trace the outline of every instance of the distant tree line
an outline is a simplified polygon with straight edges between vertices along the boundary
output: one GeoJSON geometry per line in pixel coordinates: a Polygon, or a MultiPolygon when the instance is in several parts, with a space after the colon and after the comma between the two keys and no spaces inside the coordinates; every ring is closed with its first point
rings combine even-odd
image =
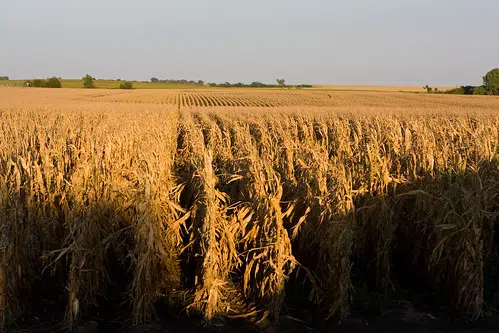
{"type": "Polygon", "coordinates": [[[494,94],[490,94],[485,90],[484,90],[483,86],[477,86],[479,87],[473,86],[461,86],[444,92],[447,94],[468,95],[492,95],[494,94]]]}
{"type": "Polygon", "coordinates": [[[241,83],[242,82],[232,83],[228,82],[220,83],[211,83],[207,84],[211,87],[237,88],[276,88],[280,87],[295,88],[312,88],[313,86],[308,84],[292,85],[291,85],[268,84],[256,81],[249,84],[241,83]]]}
{"type": "Polygon", "coordinates": [[[285,80],[283,79],[277,79],[275,84],[267,84],[257,81],[247,84],[239,82],[235,83],[226,82],[217,84],[218,83],[209,83],[208,85],[212,87],[220,87],[229,88],[233,87],[238,88],[275,88],[279,87],[298,88],[312,88],[312,85],[307,84],[293,85],[286,85],[285,80]]]}
{"type": "Polygon", "coordinates": [[[0,76],[0,80],[9,80],[9,77],[7,76],[0,76]]]}
{"type": "Polygon", "coordinates": [[[432,88],[431,86],[427,85],[422,88],[424,89],[429,93],[438,93],[439,91],[437,87],[432,88]]]}
{"type": "MultiPolygon", "coordinates": [[[[452,89],[441,93],[449,94],[472,95],[499,95],[499,68],[496,68],[489,71],[482,79],[484,84],[480,86],[463,86],[452,89]]],[[[432,88],[427,85],[424,88],[429,92],[437,93],[439,92],[437,88],[432,88]]]]}
{"type": "Polygon", "coordinates": [[[205,84],[203,80],[196,80],[198,81],[192,80],[188,80],[182,79],[178,80],[168,79],[159,79],[155,77],[152,77],[150,81],[152,83],[159,83],[170,84],[189,85],[199,85],[201,86],[205,84]]]}
{"type": "MultiPolygon", "coordinates": [[[[267,84],[257,81],[248,84],[240,82],[234,83],[229,82],[217,83],[212,82],[206,84],[211,87],[236,88],[274,88],[279,87],[302,88],[312,88],[312,85],[307,84],[293,85],[286,85],[284,79],[277,79],[275,84],[267,84]]],[[[202,80],[196,80],[198,81],[181,79],[182,80],[163,79],[159,79],[153,76],[150,81],[152,83],[178,84],[181,85],[198,85],[202,86],[206,83],[202,80]]]]}
{"type": "MultiPolygon", "coordinates": [[[[86,76],[82,78],[83,83],[83,87],[89,89],[95,88],[96,86],[94,81],[96,80],[95,78],[87,74],[86,76]]],[[[119,89],[133,89],[133,82],[138,82],[136,81],[127,81],[119,79],[116,80],[120,82],[119,89]]]]}
{"type": "MultiPolygon", "coordinates": [[[[268,84],[257,81],[252,82],[248,84],[240,82],[234,83],[229,82],[219,83],[208,83],[207,85],[211,87],[236,88],[277,88],[281,87],[292,88],[311,88],[314,86],[307,84],[291,85],[287,85],[284,79],[277,79],[275,84],[268,84]]],[[[53,77],[46,79],[36,79],[25,81],[24,86],[29,87],[62,88],[60,78],[53,77]]],[[[153,77],[149,80],[152,83],[175,84],[180,85],[193,85],[204,86],[205,82],[202,80],[188,80],[182,79],[178,80],[168,79],[160,79],[153,77]]],[[[88,74],[82,78],[82,87],[89,89],[96,88],[95,78],[88,74]]],[[[120,82],[119,89],[133,89],[133,83],[137,83],[138,81],[129,81],[118,79],[116,80],[120,82]]],[[[0,80],[8,80],[8,77],[0,77],[0,80]]],[[[139,81],[141,82],[147,82],[149,81],[139,81]]]]}
{"type": "MultiPolygon", "coordinates": [[[[229,82],[219,83],[208,83],[207,85],[211,87],[236,88],[276,88],[280,87],[295,88],[312,88],[313,86],[308,84],[288,85],[287,86],[284,79],[277,79],[275,84],[268,84],[257,81],[252,82],[248,84],[240,82],[234,83],[229,82]]],[[[60,78],[53,77],[46,79],[35,79],[26,81],[24,85],[28,87],[62,88],[60,78]]],[[[204,86],[205,82],[202,80],[187,80],[183,79],[179,80],[165,79],[159,79],[154,77],[149,81],[152,83],[177,84],[178,85],[195,85],[204,86]]],[[[86,76],[82,78],[83,88],[91,89],[96,87],[95,82],[95,78],[87,74],[86,76]]],[[[139,81],[128,81],[117,79],[121,83],[119,87],[121,89],[133,89],[133,83],[139,81]]],[[[6,77],[0,77],[0,80],[7,80],[10,78],[6,77]]],[[[147,82],[146,80],[141,82],[147,82]]]]}
{"type": "Polygon", "coordinates": [[[43,79],[38,79],[30,80],[26,81],[24,85],[28,87],[34,87],[55,88],[62,88],[62,85],[59,78],[55,77],[51,77],[53,78],[43,79]]]}
{"type": "Polygon", "coordinates": [[[277,87],[277,85],[275,84],[267,84],[260,82],[256,81],[249,84],[241,83],[242,82],[232,83],[228,82],[220,83],[209,83],[208,85],[211,87],[220,87],[229,88],[233,87],[238,88],[245,88],[243,87],[252,88],[264,88],[277,87]]]}

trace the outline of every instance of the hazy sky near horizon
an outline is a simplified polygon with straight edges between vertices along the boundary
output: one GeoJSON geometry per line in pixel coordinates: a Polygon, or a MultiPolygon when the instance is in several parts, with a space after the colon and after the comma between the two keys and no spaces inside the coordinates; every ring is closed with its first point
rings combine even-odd
{"type": "Polygon", "coordinates": [[[55,76],[79,78],[88,73],[95,77],[146,80],[152,77],[179,79],[202,79],[209,82],[237,81],[248,82],[255,81],[274,82],[277,77],[292,83],[380,84],[390,85],[445,85],[480,84],[482,76],[489,70],[499,66],[499,0],[417,0],[412,1],[390,0],[359,0],[355,1],[317,0],[213,0],[209,1],[193,0],[172,1],[158,0],[22,0],[0,0],[0,76],[7,75],[14,79],[55,76]]]}

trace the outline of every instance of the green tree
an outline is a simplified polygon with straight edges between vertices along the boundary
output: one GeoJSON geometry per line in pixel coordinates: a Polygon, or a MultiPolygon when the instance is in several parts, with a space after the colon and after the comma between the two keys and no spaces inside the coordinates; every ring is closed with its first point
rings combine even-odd
{"type": "Polygon", "coordinates": [[[277,79],[276,81],[279,86],[285,86],[285,80],[283,79],[277,79]]]}
{"type": "Polygon", "coordinates": [[[476,87],[473,91],[473,95],[486,95],[488,94],[488,90],[483,86],[478,86],[480,87],[476,87]]]}
{"type": "Polygon", "coordinates": [[[485,89],[486,89],[493,94],[499,94],[499,68],[495,68],[490,71],[483,77],[483,81],[485,89]]]}
{"type": "Polygon", "coordinates": [[[95,88],[95,84],[94,82],[95,78],[87,74],[86,76],[82,78],[83,82],[83,87],[88,89],[95,88]]]}
{"type": "Polygon", "coordinates": [[[133,89],[133,83],[130,81],[123,81],[122,83],[121,81],[119,88],[122,89],[133,89]]]}
{"type": "Polygon", "coordinates": [[[45,80],[39,79],[35,79],[30,83],[32,83],[32,87],[45,87],[46,85],[46,84],[45,80]]]}
{"type": "Polygon", "coordinates": [[[59,79],[55,77],[52,77],[47,80],[45,84],[45,87],[50,88],[62,88],[62,85],[59,79]]]}
{"type": "Polygon", "coordinates": [[[152,77],[150,81],[152,82],[150,83],[158,83],[159,81],[159,79],[155,77],[152,77]]]}
{"type": "Polygon", "coordinates": [[[465,90],[463,86],[462,86],[460,87],[459,87],[446,91],[447,94],[465,94],[465,90]]]}

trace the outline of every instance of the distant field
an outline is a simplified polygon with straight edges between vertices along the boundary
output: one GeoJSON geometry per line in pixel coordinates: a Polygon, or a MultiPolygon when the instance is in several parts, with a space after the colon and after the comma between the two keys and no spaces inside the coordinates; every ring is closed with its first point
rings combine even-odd
{"type": "Polygon", "coordinates": [[[301,111],[305,109],[318,108],[334,111],[360,112],[365,111],[376,111],[383,112],[394,111],[411,113],[418,112],[449,112],[499,110],[499,99],[483,96],[469,96],[430,94],[407,94],[387,91],[382,93],[373,91],[319,90],[310,89],[298,90],[274,89],[258,89],[254,88],[246,89],[223,88],[183,89],[149,89],[131,90],[109,89],[59,89],[0,87],[0,100],[11,105],[20,103],[32,106],[36,104],[57,106],[61,105],[88,103],[104,105],[123,104],[135,105],[140,104],[163,106],[174,106],[178,108],[194,108],[198,107],[221,108],[288,108],[301,111]]]}
{"type": "MultiPolygon", "coordinates": [[[[364,91],[387,92],[425,92],[425,89],[421,86],[392,86],[358,85],[313,85],[313,88],[305,88],[299,90],[327,90],[350,91],[364,91]]],[[[161,83],[139,82],[134,82],[134,88],[137,89],[228,89],[226,88],[213,88],[208,86],[204,86],[183,84],[169,84],[161,83]]],[[[118,89],[121,81],[113,80],[95,80],[96,88],[105,89],[118,89]]],[[[61,82],[63,88],[83,88],[83,81],[75,79],[62,79],[61,82]]],[[[0,86],[23,86],[26,80],[10,80],[8,81],[0,81],[0,86]]],[[[449,90],[456,87],[443,87],[436,87],[441,91],[449,90]]],[[[287,90],[290,88],[263,88],[269,90],[287,90]]],[[[229,88],[235,90],[247,89],[248,88],[229,88]]],[[[251,90],[262,89],[262,88],[250,88],[251,90]]]]}

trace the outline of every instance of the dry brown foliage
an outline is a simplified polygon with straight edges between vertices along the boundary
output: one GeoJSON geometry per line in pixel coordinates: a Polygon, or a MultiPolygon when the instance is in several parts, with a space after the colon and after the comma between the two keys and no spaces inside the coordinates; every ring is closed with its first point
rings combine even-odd
{"type": "Polygon", "coordinates": [[[66,325],[72,326],[107,294],[111,286],[120,286],[122,301],[128,302],[135,322],[142,322],[170,310],[156,305],[161,301],[202,314],[208,321],[218,317],[243,317],[262,325],[278,321],[288,288],[302,288],[308,295],[308,301],[324,309],[325,316],[343,318],[348,315],[353,289],[352,267],[378,291],[389,293],[394,287],[394,258],[404,255],[403,267],[420,271],[449,304],[472,318],[481,317],[484,307],[484,266],[497,264],[496,224],[499,199],[498,138],[499,99],[483,97],[421,95],[386,93],[216,90],[200,91],[164,91],[52,90],[1,88],[0,95],[0,310],[2,326],[21,319],[40,286],[65,286],[52,293],[66,296],[66,325]],[[116,281],[116,270],[124,275],[116,281]]]}

